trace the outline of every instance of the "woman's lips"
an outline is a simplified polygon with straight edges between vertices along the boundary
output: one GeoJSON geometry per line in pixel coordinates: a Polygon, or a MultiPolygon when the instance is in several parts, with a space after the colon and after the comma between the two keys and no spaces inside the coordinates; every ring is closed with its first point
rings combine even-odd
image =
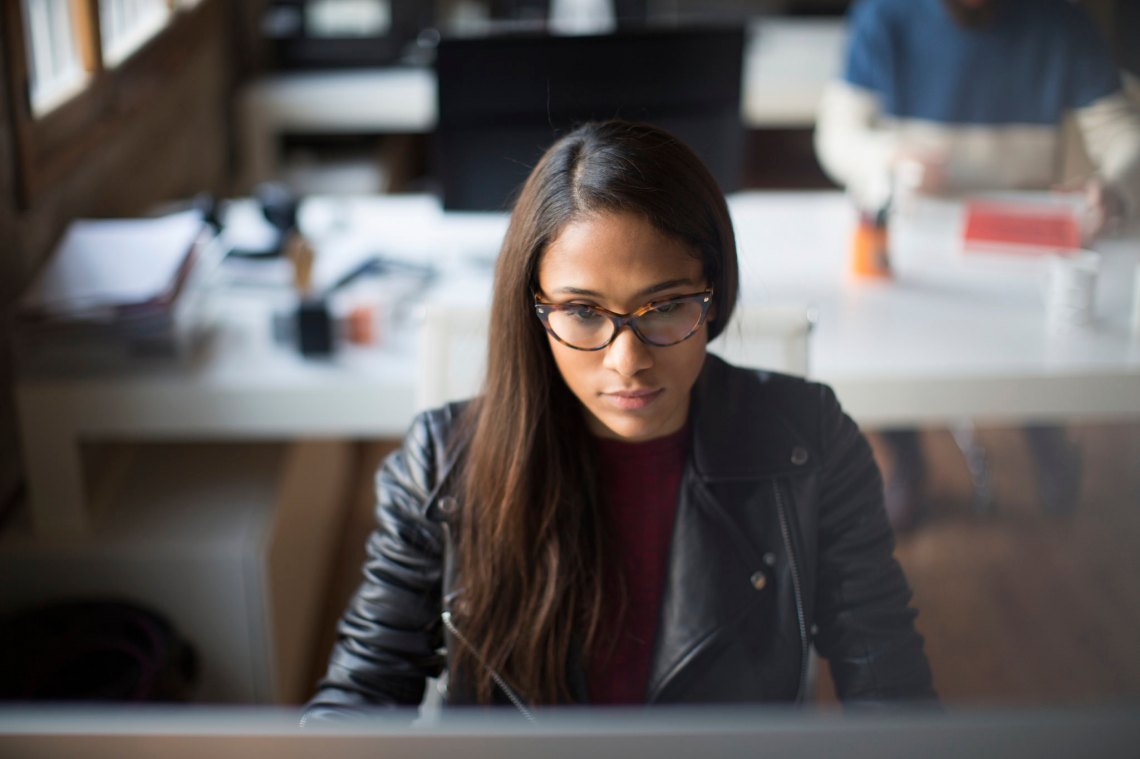
{"type": "Polygon", "coordinates": [[[630,390],[603,393],[603,397],[620,410],[633,411],[642,409],[653,403],[664,391],[663,387],[658,389],[630,390]]]}

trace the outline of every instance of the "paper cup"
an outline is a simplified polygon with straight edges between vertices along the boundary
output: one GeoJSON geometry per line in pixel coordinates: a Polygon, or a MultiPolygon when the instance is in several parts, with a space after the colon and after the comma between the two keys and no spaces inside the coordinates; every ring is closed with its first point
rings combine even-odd
{"type": "Polygon", "coordinates": [[[1140,336],[1140,264],[1136,264],[1133,280],[1132,301],[1131,328],[1134,336],[1140,336]]]}
{"type": "Polygon", "coordinates": [[[1095,294],[1100,265],[1100,255],[1091,251],[1079,251],[1068,254],[1059,254],[1052,257],[1049,262],[1045,299],[1046,317],[1050,330],[1061,331],[1086,327],[1092,324],[1095,318],[1095,294]]]}

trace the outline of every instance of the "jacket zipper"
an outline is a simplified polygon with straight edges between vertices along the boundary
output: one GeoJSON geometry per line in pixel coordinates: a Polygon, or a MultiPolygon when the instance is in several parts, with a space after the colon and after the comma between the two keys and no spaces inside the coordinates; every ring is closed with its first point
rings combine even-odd
{"type": "Polygon", "coordinates": [[[796,605],[797,618],[801,645],[801,665],[799,682],[796,699],[797,703],[802,702],[808,667],[809,646],[799,574],[796,562],[796,555],[792,545],[784,501],[777,481],[773,481],[773,488],[777,504],[777,509],[782,537],[789,557],[789,563],[796,605]]]}
{"type": "Polygon", "coordinates": [[[479,653],[466,639],[459,631],[453,620],[450,610],[444,610],[441,615],[443,623],[455,638],[472,650],[478,660],[490,673],[494,682],[505,694],[511,702],[530,723],[538,724],[532,712],[528,709],[512,687],[506,681],[494,668],[490,667],[479,653]]]}

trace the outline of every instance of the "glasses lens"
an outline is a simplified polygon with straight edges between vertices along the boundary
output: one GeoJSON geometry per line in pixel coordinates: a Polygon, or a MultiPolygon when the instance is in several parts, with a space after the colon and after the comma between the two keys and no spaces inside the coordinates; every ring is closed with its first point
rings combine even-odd
{"type": "Polygon", "coordinates": [[[703,308],[701,301],[696,299],[662,304],[638,317],[635,321],[637,330],[647,342],[661,346],[669,345],[682,341],[696,329],[701,319],[703,308]]]}
{"type": "Polygon", "coordinates": [[[548,326],[560,340],[574,347],[586,349],[598,348],[608,341],[613,332],[613,324],[610,319],[589,306],[582,305],[564,309],[552,309],[548,315],[548,326]]]}

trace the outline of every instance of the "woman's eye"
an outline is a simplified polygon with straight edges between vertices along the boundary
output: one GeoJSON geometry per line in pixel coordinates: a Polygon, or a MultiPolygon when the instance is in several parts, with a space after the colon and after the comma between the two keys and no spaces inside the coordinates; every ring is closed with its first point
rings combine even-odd
{"type": "Polygon", "coordinates": [[[655,307],[652,312],[659,315],[670,315],[679,309],[682,304],[678,303],[666,303],[655,307]]]}
{"type": "Polygon", "coordinates": [[[566,309],[569,315],[583,322],[597,319],[601,317],[593,307],[585,305],[574,305],[570,308],[566,309]]]}

